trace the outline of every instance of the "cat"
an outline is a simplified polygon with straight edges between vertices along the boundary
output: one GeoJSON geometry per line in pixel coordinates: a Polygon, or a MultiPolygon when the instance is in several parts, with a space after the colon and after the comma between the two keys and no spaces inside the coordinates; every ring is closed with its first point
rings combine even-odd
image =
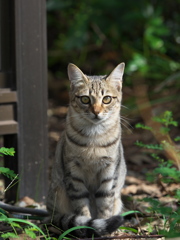
{"type": "Polygon", "coordinates": [[[68,66],[68,75],[71,83],[70,90],[70,102],[66,120],[66,128],[57,146],[55,161],[52,172],[52,178],[47,199],[47,208],[51,216],[51,222],[62,229],[65,230],[75,226],[87,226],[92,228],[79,229],[72,233],[80,237],[101,236],[112,233],[123,223],[123,219],[120,215],[122,208],[122,203],[120,193],[123,186],[126,174],[126,167],[121,140],[121,119],[120,114],[122,94],[122,79],[124,71],[124,63],[119,64],[109,76],[87,76],[75,65],[71,63],[68,66]]]}

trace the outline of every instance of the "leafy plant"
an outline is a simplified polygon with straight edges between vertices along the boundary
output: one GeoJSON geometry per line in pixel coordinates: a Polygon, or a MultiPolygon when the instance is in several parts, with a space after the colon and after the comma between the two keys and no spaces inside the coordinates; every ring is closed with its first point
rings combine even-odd
{"type": "Polygon", "coordinates": [[[180,160],[179,162],[180,156],[180,151],[174,142],[179,141],[180,138],[178,136],[172,140],[169,134],[170,130],[170,126],[178,127],[178,122],[173,119],[172,112],[170,111],[166,111],[160,116],[153,117],[151,125],[153,125],[151,126],[146,126],[142,124],[136,124],[136,128],[140,128],[151,131],[154,135],[160,142],[159,144],[145,144],[141,142],[137,141],[135,144],[138,146],[149,149],[158,150],[164,150],[172,159],[169,160],[175,161],[174,162],[180,170],[180,160]],[[158,127],[157,129],[157,124],[153,124],[153,122],[158,123],[158,127]],[[154,128],[152,126],[156,126],[156,129],[152,129],[154,128]]]}
{"type": "Polygon", "coordinates": [[[3,154],[6,155],[14,156],[15,152],[14,148],[9,148],[1,147],[0,150],[0,156],[3,156],[3,154]]]}
{"type": "MultiPolygon", "coordinates": [[[[144,198],[143,201],[148,202],[150,206],[145,210],[149,213],[151,213],[152,218],[162,218],[164,223],[162,228],[157,226],[157,230],[159,234],[163,234],[164,236],[173,237],[180,236],[180,190],[178,189],[171,193],[176,203],[178,201],[176,211],[171,206],[167,206],[156,199],[150,198],[144,198]]],[[[168,184],[173,183],[180,183],[180,171],[175,167],[173,162],[169,160],[165,160],[157,154],[157,150],[162,152],[167,146],[174,149],[179,155],[179,150],[174,146],[170,142],[169,146],[163,142],[160,144],[145,144],[141,142],[136,142],[136,145],[148,149],[150,149],[155,152],[150,155],[159,162],[158,166],[152,171],[147,174],[147,179],[152,182],[156,179],[162,183],[168,184]]],[[[152,120],[162,124],[162,127],[159,129],[160,133],[165,135],[170,132],[170,126],[178,127],[178,122],[173,120],[172,112],[167,111],[160,116],[152,118],[154,119],[152,120]]],[[[137,128],[140,128],[151,131],[155,130],[150,127],[146,126],[142,124],[137,124],[137,128]]],[[[152,229],[151,225],[152,224],[148,223],[148,228],[150,232],[152,229]]],[[[180,139],[179,137],[175,137],[174,141],[179,141],[180,139]]],[[[169,139],[169,134],[168,137],[169,139]]]]}
{"type": "MultiPolygon", "coordinates": [[[[161,178],[161,182],[168,183],[179,183],[180,181],[180,171],[176,169],[171,161],[164,161],[162,158],[161,161],[159,163],[158,167],[155,168],[152,172],[147,174],[147,178],[148,180],[153,182],[155,178],[156,180],[160,174],[161,178]]],[[[154,159],[157,159],[156,155],[154,154],[150,155],[156,158],[154,159]]]]}
{"type": "MultiPolygon", "coordinates": [[[[134,228],[130,227],[128,227],[120,226],[119,228],[121,231],[135,233],[137,234],[138,232],[138,230],[134,228]]],[[[141,214],[141,212],[132,210],[133,211],[128,211],[121,214],[122,217],[125,217],[129,215],[138,213],[141,214]]]]}
{"type": "MultiPolygon", "coordinates": [[[[172,114],[172,112],[170,111],[165,111],[161,116],[157,116],[153,118],[155,120],[153,121],[159,122],[161,123],[167,127],[171,125],[175,126],[176,127],[178,126],[178,122],[176,121],[174,121],[172,114]]],[[[170,130],[168,127],[168,131],[170,130]]]]}
{"type": "Polygon", "coordinates": [[[5,215],[1,213],[0,214],[0,221],[5,222],[11,226],[14,232],[8,232],[6,233],[0,232],[3,239],[8,239],[10,237],[15,238],[19,238],[18,234],[17,233],[16,228],[18,228],[22,230],[22,232],[26,233],[26,235],[34,239],[38,238],[36,237],[38,236],[34,233],[36,232],[40,233],[44,238],[45,240],[49,240],[48,239],[44,233],[39,227],[32,223],[28,221],[16,218],[10,218],[5,215]],[[26,227],[23,228],[20,224],[17,223],[21,223],[25,224],[26,227]]]}
{"type": "Polygon", "coordinates": [[[158,234],[161,234],[167,237],[179,237],[180,235],[180,207],[175,211],[173,211],[172,207],[166,206],[165,207],[159,200],[151,198],[145,198],[142,200],[149,203],[149,207],[145,210],[149,213],[153,215],[152,216],[154,215],[153,219],[156,218],[161,218],[163,221],[163,228],[159,227],[157,228],[158,234]]]}
{"type": "Polygon", "coordinates": [[[76,226],[78,227],[73,227],[69,229],[59,236],[58,240],[63,240],[65,237],[66,236],[68,235],[73,231],[81,229],[88,229],[86,228],[94,230],[93,229],[93,228],[85,226],[76,226]]]}
{"type": "MultiPolygon", "coordinates": [[[[17,178],[17,174],[14,173],[14,171],[9,169],[10,168],[0,167],[0,174],[2,174],[11,179],[12,180],[15,178],[17,178]]],[[[9,148],[1,147],[0,150],[0,156],[6,155],[13,156],[14,156],[15,152],[14,148],[9,148]]]]}
{"type": "Polygon", "coordinates": [[[145,144],[141,142],[137,141],[135,144],[140,147],[147,148],[148,149],[159,150],[163,150],[163,148],[162,144],[145,144]]]}

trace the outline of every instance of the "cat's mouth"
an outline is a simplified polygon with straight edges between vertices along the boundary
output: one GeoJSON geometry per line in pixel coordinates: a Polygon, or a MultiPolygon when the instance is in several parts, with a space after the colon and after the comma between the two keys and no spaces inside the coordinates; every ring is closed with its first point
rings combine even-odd
{"type": "Polygon", "coordinates": [[[101,115],[90,114],[86,115],[83,114],[82,117],[87,121],[94,124],[98,124],[104,122],[106,119],[106,117],[101,115]]]}
{"type": "Polygon", "coordinates": [[[92,116],[85,119],[88,120],[90,122],[94,124],[98,124],[104,121],[104,119],[102,117],[98,116],[94,116],[92,117],[92,116]]]}
{"type": "Polygon", "coordinates": [[[101,119],[97,114],[96,116],[95,114],[94,119],[101,120],[101,119]]]}
{"type": "Polygon", "coordinates": [[[96,124],[103,122],[105,119],[101,116],[95,115],[94,117],[93,115],[92,122],[96,124]]]}

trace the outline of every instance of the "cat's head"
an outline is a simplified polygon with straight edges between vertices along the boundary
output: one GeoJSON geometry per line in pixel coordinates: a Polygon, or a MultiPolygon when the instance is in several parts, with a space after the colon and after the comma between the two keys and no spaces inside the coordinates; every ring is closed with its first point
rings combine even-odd
{"type": "Polygon", "coordinates": [[[121,104],[122,92],[122,79],[124,71],[124,63],[119,64],[109,75],[105,76],[87,76],[75,65],[71,63],[68,66],[68,74],[70,82],[71,82],[70,97],[71,104],[75,111],[79,114],[84,118],[89,121],[96,124],[101,122],[112,116],[112,114],[119,113],[121,104]]]}

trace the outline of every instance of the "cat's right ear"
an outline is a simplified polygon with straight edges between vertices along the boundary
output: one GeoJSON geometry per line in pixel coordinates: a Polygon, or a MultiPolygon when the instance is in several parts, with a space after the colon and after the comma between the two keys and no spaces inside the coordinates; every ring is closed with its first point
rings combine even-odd
{"type": "Polygon", "coordinates": [[[81,86],[82,85],[86,82],[87,82],[87,78],[86,77],[80,69],[75,65],[71,63],[69,63],[68,66],[68,75],[69,79],[71,82],[71,84],[77,87],[81,86]]]}

